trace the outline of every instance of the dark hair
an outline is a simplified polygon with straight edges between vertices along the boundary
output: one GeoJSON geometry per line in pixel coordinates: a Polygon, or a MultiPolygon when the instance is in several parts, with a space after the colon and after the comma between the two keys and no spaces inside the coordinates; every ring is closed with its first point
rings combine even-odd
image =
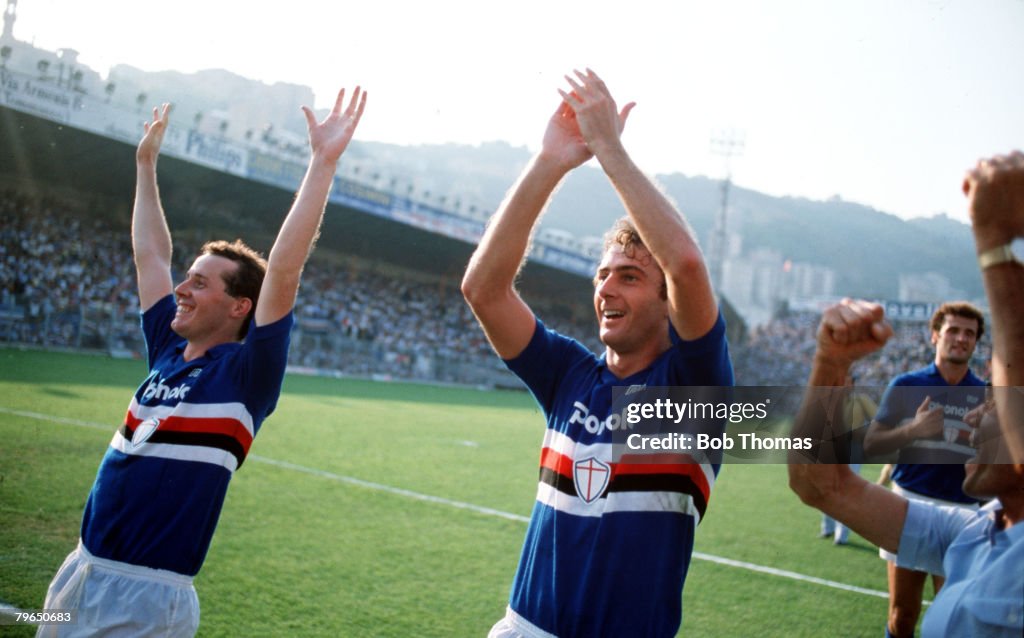
{"type": "Polygon", "coordinates": [[[976,338],[980,339],[984,333],[984,316],[980,309],[970,303],[961,301],[959,302],[948,302],[944,303],[936,310],[931,319],[930,327],[933,332],[939,332],[944,324],[946,315],[951,315],[969,319],[976,319],[978,326],[976,338]]]}
{"type": "Polygon", "coordinates": [[[252,302],[252,306],[239,331],[239,338],[243,338],[254,315],[260,292],[266,272],[267,264],[262,255],[238,239],[233,242],[219,240],[207,242],[202,246],[200,254],[223,257],[231,260],[237,264],[237,268],[232,272],[223,275],[226,293],[237,298],[249,298],[252,302]]]}

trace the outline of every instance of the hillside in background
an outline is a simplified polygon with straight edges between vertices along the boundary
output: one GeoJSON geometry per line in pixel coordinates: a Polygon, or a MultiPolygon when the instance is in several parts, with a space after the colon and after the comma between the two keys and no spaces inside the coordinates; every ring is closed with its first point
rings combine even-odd
{"type": "Polygon", "coordinates": [[[239,138],[261,134],[269,130],[287,131],[290,137],[301,141],[305,139],[306,131],[305,121],[297,105],[314,103],[314,94],[310,87],[280,82],[270,85],[249,79],[226,70],[212,69],[189,73],[174,71],[149,72],[121,63],[110,70],[108,88],[112,86],[118,99],[134,101],[143,113],[160,102],[171,101],[175,119],[209,132],[216,132],[239,138]]]}
{"type": "MultiPolygon", "coordinates": [[[[908,220],[838,198],[824,201],[772,196],[735,186],[731,189],[728,230],[739,237],[742,257],[759,248],[771,249],[787,260],[831,267],[837,272],[837,292],[853,296],[897,298],[900,274],[937,272],[972,299],[984,296],[969,227],[948,217],[908,220]]],[[[498,141],[474,145],[436,145],[402,146],[355,140],[347,159],[378,187],[442,206],[488,214],[494,211],[531,156],[529,149],[498,141]]],[[[310,88],[282,83],[266,85],[220,69],[187,74],[174,72],[149,73],[121,64],[110,71],[118,93],[134,97],[140,93],[178,95],[178,112],[188,124],[236,138],[273,131],[286,137],[300,151],[304,150],[304,124],[294,105],[313,102],[310,88]]],[[[624,210],[602,172],[592,163],[568,176],[542,219],[542,226],[567,230],[579,236],[600,236],[624,210]]],[[[721,183],[711,178],[673,174],[657,178],[688,218],[706,250],[721,201],[721,183]]]]}
{"type": "MultiPolygon", "coordinates": [[[[837,289],[844,295],[895,298],[898,292],[898,274],[938,272],[972,298],[983,295],[969,226],[945,216],[908,220],[852,202],[836,198],[826,201],[771,196],[734,185],[730,192],[729,230],[740,235],[744,253],[757,248],[770,248],[791,261],[828,266],[838,271],[837,289]]],[[[463,197],[489,212],[494,210],[531,156],[530,150],[496,141],[478,146],[457,145],[399,146],[371,142],[358,144],[358,155],[387,166],[386,172],[408,179],[415,174],[434,195],[446,197],[449,202],[463,197]]],[[[562,185],[541,223],[546,227],[566,229],[578,235],[600,235],[625,211],[601,170],[589,164],[572,173],[562,185]]],[[[721,181],[675,174],[656,176],[661,185],[685,213],[706,248],[721,201],[721,181]]]]}
{"type": "MultiPolygon", "coordinates": [[[[939,273],[969,298],[983,297],[969,226],[946,217],[906,220],[865,206],[835,198],[825,201],[772,196],[735,186],[731,190],[728,229],[743,259],[759,248],[770,249],[787,261],[830,267],[837,272],[836,291],[843,295],[897,298],[900,274],[939,273]]],[[[291,150],[296,158],[306,152],[305,125],[296,105],[314,102],[311,88],[286,83],[264,84],[225,70],[207,70],[191,73],[142,71],[129,65],[116,65],[104,82],[96,75],[83,90],[106,94],[106,99],[140,111],[170,96],[175,100],[176,122],[214,136],[263,143],[291,150]]],[[[401,146],[355,140],[342,169],[376,187],[443,207],[485,215],[494,211],[531,156],[529,149],[500,142],[466,145],[401,146]]],[[[544,227],[568,230],[578,236],[600,236],[624,210],[602,172],[591,163],[568,176],[541,222],[544,227]]],[[[721,201],[721,182],[703,176],[658,175],[660,183],[688,218],[706,250],[721,201]]]]}

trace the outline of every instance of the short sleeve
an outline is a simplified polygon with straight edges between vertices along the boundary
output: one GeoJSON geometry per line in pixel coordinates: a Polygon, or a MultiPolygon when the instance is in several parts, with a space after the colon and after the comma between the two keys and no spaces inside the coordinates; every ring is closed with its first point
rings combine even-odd
{"type": "Polygon", "coordinates": [[[901,567],[940,575],[944,575],[943,560],[949,547],[957,536],[977,515],[976,511],[962,508],[939,506],[918,501],[909,501],[907,513],[899,544],[896,564],[901,567]]]}
{"type": "Polygon", "coordinates": [[[528,345],[517,357],[505,361],[506,367],[524,382],[547,415],[550,413],[561,381],[566,377],[567,370],[588,360],[596,363],[596,357],[580,343],[545,327],[538,317],[534,333],[528,345]]]}

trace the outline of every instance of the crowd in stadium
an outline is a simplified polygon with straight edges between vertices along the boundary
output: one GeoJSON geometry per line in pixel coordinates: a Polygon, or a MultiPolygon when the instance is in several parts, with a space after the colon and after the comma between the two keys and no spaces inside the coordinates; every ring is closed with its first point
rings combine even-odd
{"type": "MultiPolygon", "coordinates": [[[[738,385],[801,385],[806,382],[816,345],[815,336],[821,316],[817,313],[801,312],[778,318],[753,330],[747,342],[732,350],[738,385]]],[[[895,376],[905,371],[908,365],[924,364],[934,358],[934,348],[931,344],[928,324],[920,322],[895,322],[893,337],[882,350],[859,362],[853,371],[857,384],[864,387],[882,388],[895,376]]],[[[983,378],[988,378],[987,364],[991,350],[990,334],[986,332],[979,341],[972,365],[976,373],[983,378]]]]}
{"type": "Polygon", "coordinates": [[[108,319],[135,312],[138,305],[127,230],[115,232],[105,223],[73,209],[73,204],[48,198],[38,198],[8,190],[0,198],[0,340],[56,347],[99,347],[99,343],[83,341],[83,310],[87,308],[97,311],[102,318],[107,337],[135,339],[138,331],[136,320],[130,325],[131,333],[121,334],[130,327],[108,319]]]}
{"type": "MultiPolygon", "coordinates": [[[[314,257],[306,271],[296,307],[297,328],[291,355],[292,365],[359,376],[384,375],[393,377],[467,382],[471,373],[452,374],[453,365],[470,363],[484,370],[495,368],[494,356],[455,283],[436,277],[350,259],[328,261],[314,257]]],[[[128,229],[95,218],[67,203],[5,190],[0,199],[0,341],[48,347],[116,349],[142,353],[138,324],[138,304],[128,229]]],[[[591,323],[573,322],[556,304],[536,301],[548,323],[580,339],[595,341],[596,331],[591,323]]],[[[184,272],[201,240],[196,238],[191,246],[176,241],[177,277],[184,272]]]]}
{"type": "MultiPolygon", "coordinates": [[[[291,355],[291,365],[343,374],[472,383],[473,376],[501,370],[454,281],[349,259],[327,262],[314,256],[305,275],[296,308],[297,330],[291,355]]],[[[138,306],[127,226],[117,228],[71,203],[7,190],[0,199],[0,341],[51,347],[116,349],[141,353],[137,314],[138,306]]],[[[814,350],[817,313],[792,313],[752,330],[747,342],[730,344],[738,383],[744,385],[802,385],[806,380],[814,350]]],[[[896,337],[884,350],[857,366],[858,385],[883,386],[911,362],[924,362],[932,358],[927,327],[920,323],[896,324],[896,337]]],[[[547,324],[597,349],[596,328],[588,310],[575,319],[553,300],[529,300],[547,324]]],[[[984,377],[989,345],[987,334],[978,349],[976,371],[984,377]]],[[[175,246],[182,272],[198,246],[175,246]]]]}

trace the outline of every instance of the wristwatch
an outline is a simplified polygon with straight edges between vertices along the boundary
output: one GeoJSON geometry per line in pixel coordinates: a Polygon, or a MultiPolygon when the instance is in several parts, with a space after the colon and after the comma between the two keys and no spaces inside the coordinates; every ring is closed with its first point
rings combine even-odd
{"type": "Polygon", "coordinates": [[[1011,242],[989,249],[978,255],[978,261],[980,269],[984,270],[992,266],[1008,262],[1014,262],[1019,264],[1024,263],[1024,238],[1018,237],[1011,242]]]}

